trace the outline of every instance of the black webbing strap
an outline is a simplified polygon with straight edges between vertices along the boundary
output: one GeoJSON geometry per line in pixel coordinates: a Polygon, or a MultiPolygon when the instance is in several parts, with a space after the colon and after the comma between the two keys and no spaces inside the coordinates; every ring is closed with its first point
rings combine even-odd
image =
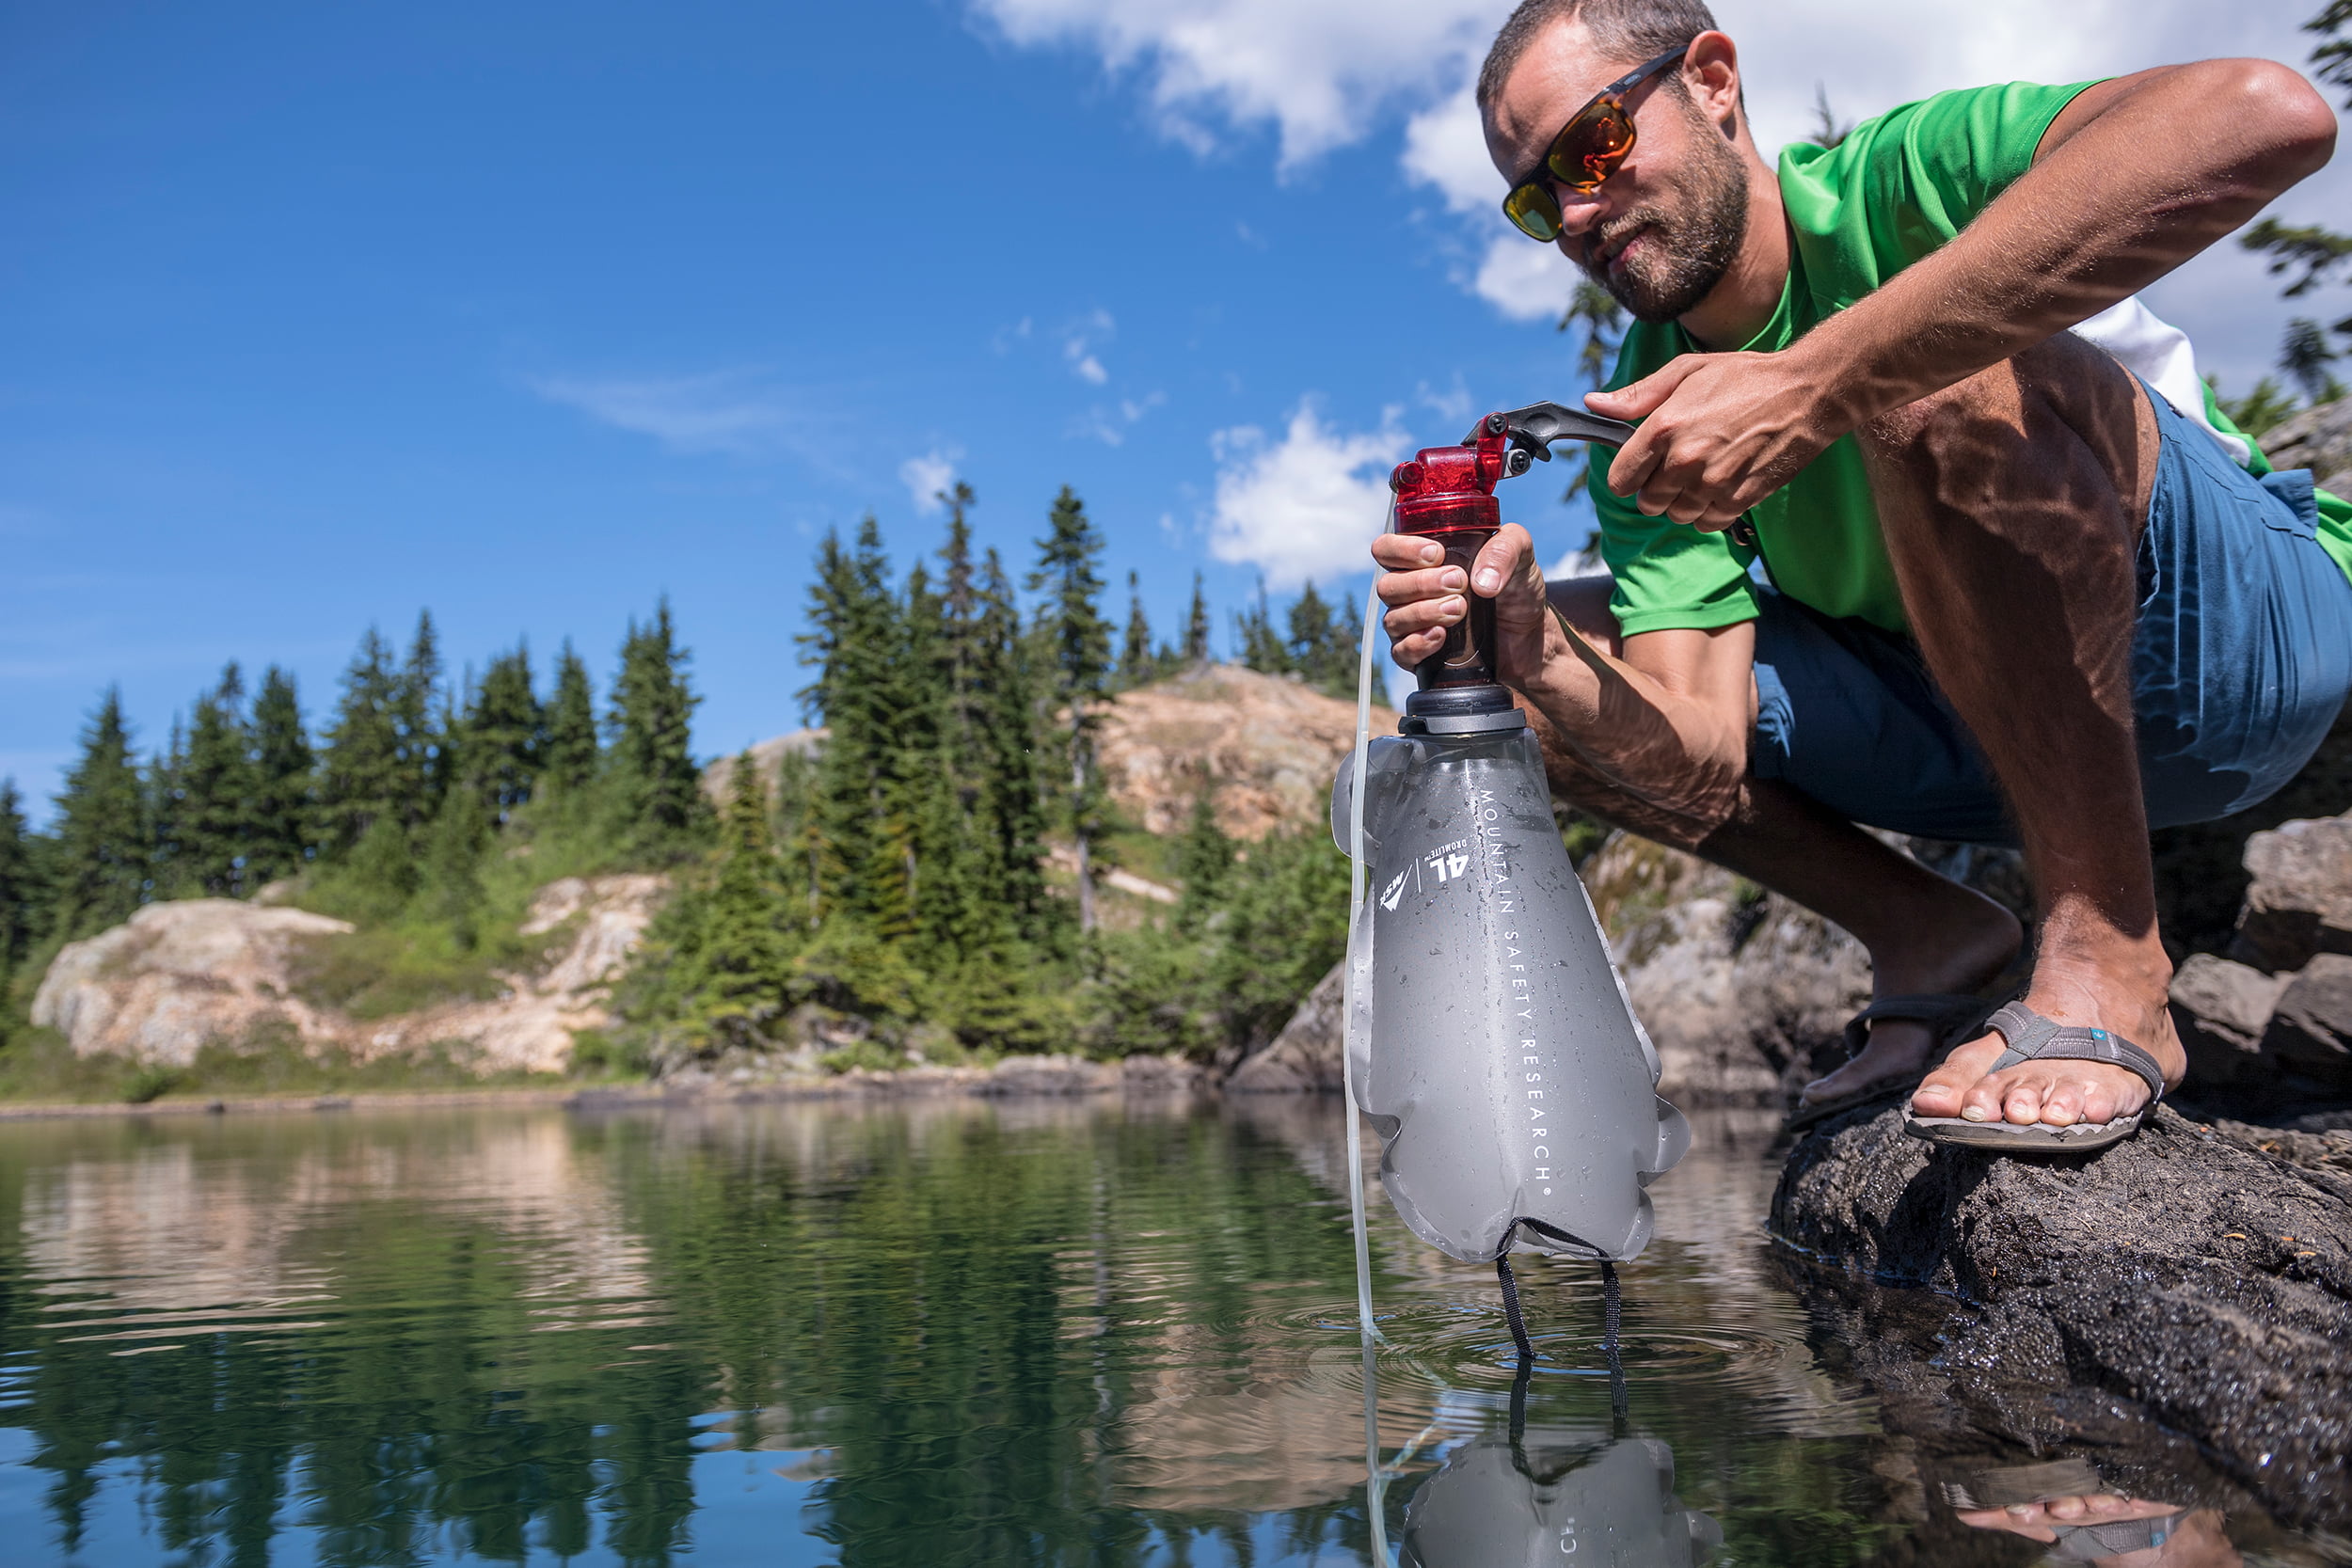
{"type": "Polygon", "coordinates": [[[1497,1255],[1496,1265],[1506,1319],[1518,1356],[1522,1372],[1532,1365],[1534,1352],[1524,1323],[1516,1280],[1508,1259],[1508,1241],[1506,1237],[1505,1250],[1497,1255]]]}

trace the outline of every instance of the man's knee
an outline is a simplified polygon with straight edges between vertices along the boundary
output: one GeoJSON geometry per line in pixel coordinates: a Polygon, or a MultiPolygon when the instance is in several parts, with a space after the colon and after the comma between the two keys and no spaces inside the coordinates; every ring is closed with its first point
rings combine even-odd
{"type": "Polygon", "coordinates": [[[2024,478],[2065,456],[2057,448],[2087,448],[2090,456],[2122,476],[2138,464],[2143,450],[2153,452],[2155,424],[2136,378],[2106,351],[2071,333],[2060,333],[1970,376],[1881,415],[1857,432],[1866,451],[1882,459],[1939,466],[1963,461],[1987,479],[2024,478]],[[2026,460],[2024,469],[1982,469],[2006,458],[2026,460]]]}

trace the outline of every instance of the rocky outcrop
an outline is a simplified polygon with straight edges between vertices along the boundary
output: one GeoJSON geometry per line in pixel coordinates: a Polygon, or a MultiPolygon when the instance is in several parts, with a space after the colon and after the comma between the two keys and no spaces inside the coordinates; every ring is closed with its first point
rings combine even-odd
{"type": "Polygon", "coordinates": [[[482,1071],[561,1071],[569,1062],[574,1031],[609,1026],[607,992],[669,889],[666,877],[627,875],[559,880],[540,890],[522,930],[527,936],[569,931],[549,964],[533,974],[501,974],[504,994],[364,1022],[305,1000],[294,976],[304,946],[351,934],[349,924],[298,910],[215,898],[151,904],[123,925],[61,949],[36,993],[31,1022],[63,1034],[77,1055],[116,1054],[148,1066],[185,1068],[208,1043],[245,1044],[267,1029],[285,1029],[312,1054],[337,1049],[360,1061],[448,1046],[482,1071]]]}
{"type": "Polygon", "coordinates": [[[2294,821],[2249,836],[2244,851],[2246,896],[2235,922],[2229,958],[2193,953],[2179,964],[2170,990],[2170,1011],[2190,1059],[2185,1097],[2200,1107],[2257,1114],[2291,1105],[2352,1096],[2352,816],[2294,821]]]}
{"type": "MultiPolygon", "coordinates": [[[[1337,764],[1354,748],[1356,705],[1317,692],[1295,681],[1233,666],[1204,664],[1168,679],[1120,694],[1106,713],[1097,748],[1105,784],[1123,813],[1150,832],[1167,835],[1183,831],[1203,783],[1214,789],[1218,819],[1228,835],[1252,841],[1279,827],[1322,823],[1337,764]]],[[[1397,716],[1383,705],[1374,707],[1372,734],[1394,734],[1397,716]]]]}
{"type": "Polygon", "coordinates": [[[2299,1168],[2164,1108],[2138,1135],[2092,1156],[2026,1161],[1925,1145],[1902,1134],[1899,1111],[1856,1112],[1806,1136],[1792,1153],[1772,1205],[1771,1229],[1806,1275],[1826,1269],[1936,1292],[1908,1295],[1906,1311],[1930,1314],[1936,1360],[1914,1372],[1944,1379],[1975,1425],[2041,1448],[2133,1418],[2189,1437],[2263,1503],[2292,1520],[2341,1524],[2352,1519],[2352,1177],[2299,1168]]]}
{"type": "Polygon", "coordinates": [[[2273,427],[2261,437],[2259,444],[2275,469],[2310,468],[2317,486],[2342,496],[2352,490],[2352,400],[2343,400],[2303,411],[2273,427]]]}
{"type": "Polygon", "coordinates": [[[127,923],[62,948],[46,972],[31,1006],[31,1022],[64,1034],[77,1055],[116,1054],[158,1067],[185,1067],[213,1039],[243,1039],[264,1019],[279,1022],[313,1049],[340,1039],[342,1021],[293,995],[289,963],[298,944],[352,932],[350,924],[307,911],[208,898],[158,903],[142,908],[127,923]]]}
{"type": "MultiPolygon", "coordinates": [[[[819,726],[765,739],[746,748],[763,784],[773,799],[785,758],[788,755],[814,757],[821,750],[828,731],[819,726]]],[[[705,793],[714,804],[723,804],[730,788],[738,756],[731,754],[719,757],[704,768],[701,783],[705,793]]]]}
{"type": "Polygon", "coordinates": [[[1243,1061],[1225,1085],[1230,1093],[1340,1092],[1344,1086],[1343,1067],[1345,964],[1343,958],[1318,983],[1299,1006],[1282,1031],[1262,1051],[1243,1061]]]}

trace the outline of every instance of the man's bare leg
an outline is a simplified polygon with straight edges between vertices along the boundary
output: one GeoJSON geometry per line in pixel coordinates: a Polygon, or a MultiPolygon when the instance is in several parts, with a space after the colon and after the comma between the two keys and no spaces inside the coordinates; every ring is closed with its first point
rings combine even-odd
{"type": "MultiPolygon", "coordinates": [[[[1695,843],[1682,827],[1595,776],[1536,716],[1553,791],[1605,819],[1683,847],[1804,906],[1853,935],[1869,953],[1877,995],[1973,991],[1999,975],[2016,958],[2024,935],[2016,919],[1995,902],[1919,864],[1792,788],[1769,781],[1748,780],[1737,813],[1695,843]]],[[[1806,1100],[1820,1101],[1909,1077],[1923,1069],[1936,1041],[1924,1022],[1891,1020],[1872,1023],[1867,1048],[1849,1063],[1806,1087],[1806,1100]]],[[[1608,580],[1599,578],[1550,585],[1552,604],[1581,634],[1613,655],[1620,654],[1618,629],[1608,609],[1608,580]]]]}
{"type": "MultiPolygon", "coordinates": [[[[2135,747],[2128,663],[2137,612],[2135,554],[2159,452],[2154,420],[2136,382],[2102,351],[2065,334],[1857,432],[1912,628],[1938,683],[1982,746],[2013,808],[2041,907],[2042,933],[2027,1005],[2062,1023],[2105,1027],[2145,1047],[2177,1084],[2186,1064],[2165,1007],[2170,966],[2156,935],[2153,879],[2135,747]]],[[[1990,1034],[1957,1050],[1913,1097],[1918,1115],[2059,1125],[2104,1122],[2145,1104],[2149,1090],[2135,1073],[2105,1063],[2030,1063],[1987,1077],[2005,1042],[1990,1034]]]]}

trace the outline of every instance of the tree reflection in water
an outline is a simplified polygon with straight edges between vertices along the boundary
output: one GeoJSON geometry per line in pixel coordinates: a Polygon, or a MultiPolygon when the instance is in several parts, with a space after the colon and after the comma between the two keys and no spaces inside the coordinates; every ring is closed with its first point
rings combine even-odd
{"type": "MultiPolygon", "coordinates": [[[[1369,1562],[1364,1373],[1356,1342],[1339,1106],[1323,1101],[1242,1107],[943,1101],[868,1108],[820,1102],[584,1115],[515,1110],[20,1124],[0,1129],[0,1531],[26,1556],[112,1562],[403,1564],[462,1560],[894,1565],[1369,1562]]],[[[1597,1355],[1600,1303],[1588,1268],[1524,1271],[1543,1363],[1518,1449],[1507,1442],[1511,1354],[1488,1272],[1446,1263],[1385,1218],[1375,1235],[1377,1293],[1398,1348],[1384,1356],[1371,1420],[1385,1452],[1410,1449],[1382,1499],[1392,1542],[1491,1483],[1540,1484],[1670,1534],[1677,1509],[1712,1515],[1742,1563],[1858,1564],[1907,1532],[1921,1505],[1866,1402],[1816,1369],[1799,1310],[1767,1280],[1757,1227],[1772,1174],[1759,1150],[1734,1143],[1702,1152],[1659,1190],[1661,1240],[1627,1275],[1627,1374],[1637,1430],[1616,1438],[1597,1355]]]]}

